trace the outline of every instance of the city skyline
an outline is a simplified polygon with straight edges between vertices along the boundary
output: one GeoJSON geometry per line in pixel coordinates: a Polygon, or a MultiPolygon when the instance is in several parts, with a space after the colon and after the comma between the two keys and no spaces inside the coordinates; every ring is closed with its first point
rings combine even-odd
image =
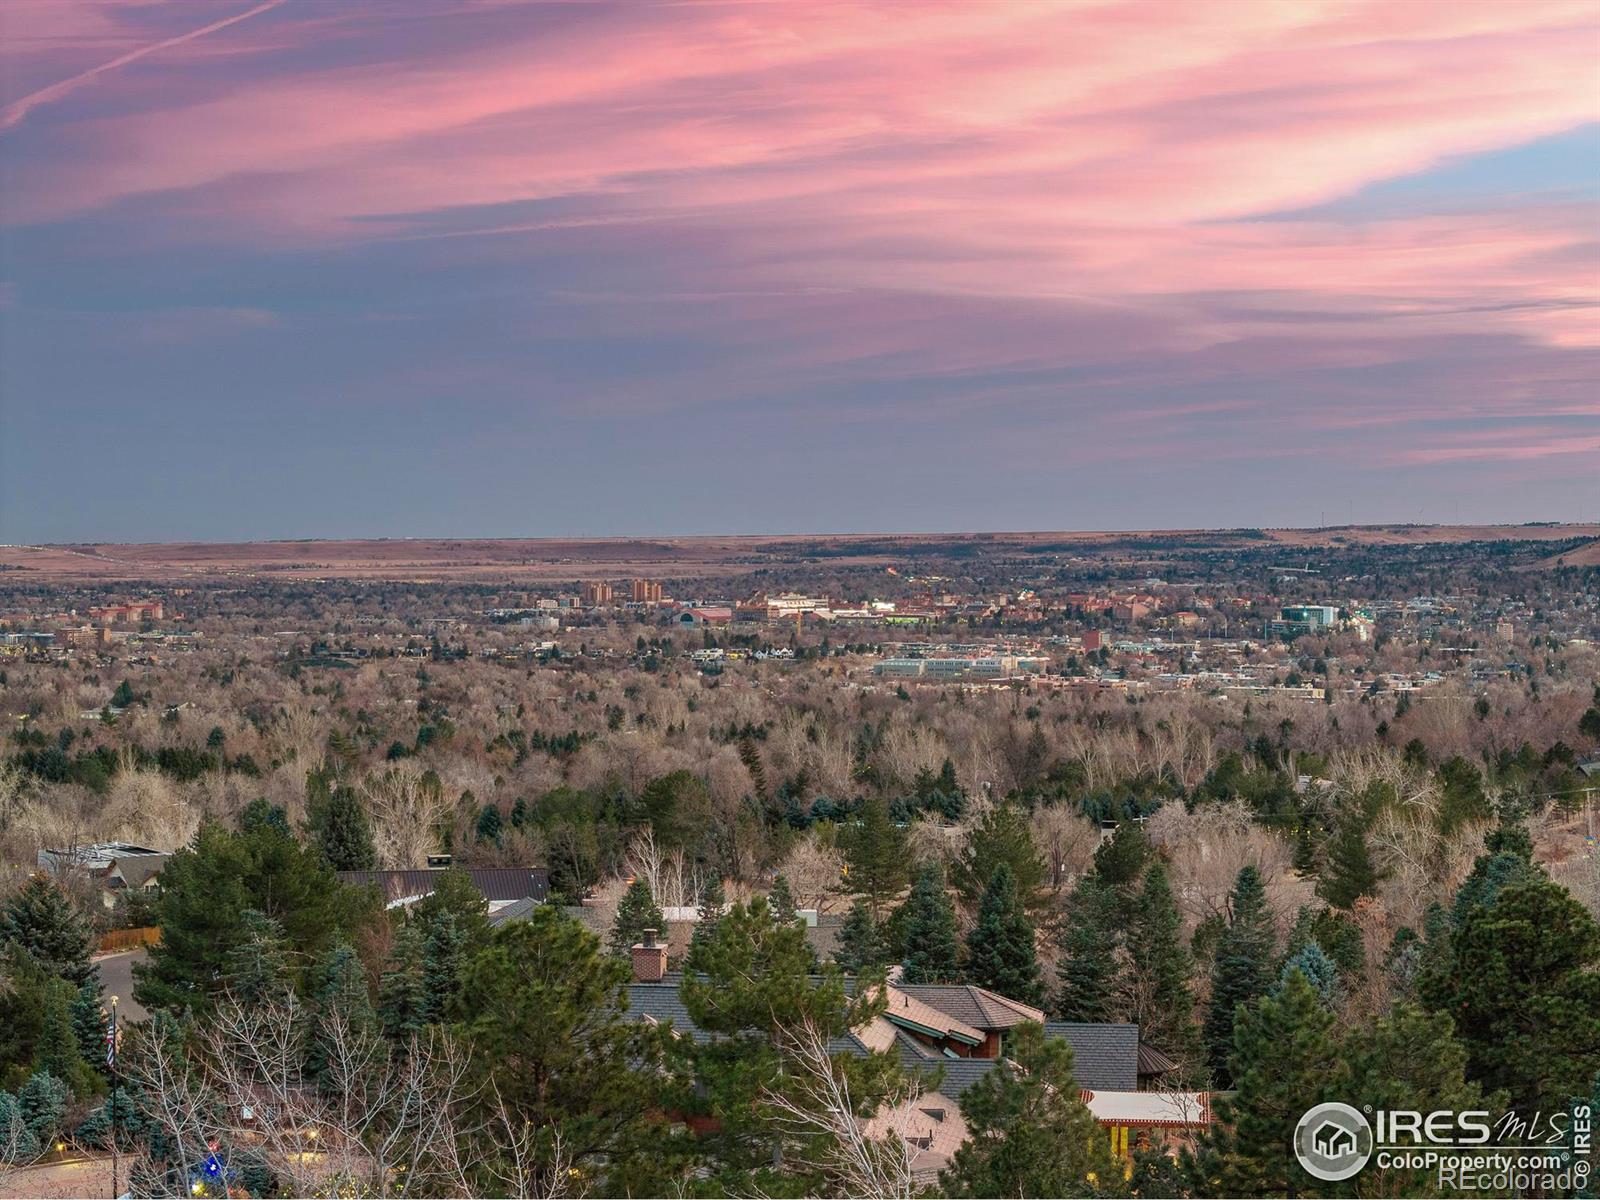
{"type": "Polygon", "coordinates": [[[574,536],[1589,520],[1599,517],[1595,210],[1600,142],[1593,4],[1562,1],[1471,4],[522,5],[481,0],[410,4],[22,2],[0,10],[0,537],[9,542],[393,536],[574,536]]]}

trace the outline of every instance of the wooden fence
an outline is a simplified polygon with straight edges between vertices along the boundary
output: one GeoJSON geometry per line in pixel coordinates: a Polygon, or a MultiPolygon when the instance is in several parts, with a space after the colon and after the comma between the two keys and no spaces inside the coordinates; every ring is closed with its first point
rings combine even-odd
{"type": "Polygon", "coordinates": [[[114,953],[159,944],[161,933],[159,926],[152,926],[128,929],[114,930],[102,935],[99,945],[99,953],[114,953]]]}

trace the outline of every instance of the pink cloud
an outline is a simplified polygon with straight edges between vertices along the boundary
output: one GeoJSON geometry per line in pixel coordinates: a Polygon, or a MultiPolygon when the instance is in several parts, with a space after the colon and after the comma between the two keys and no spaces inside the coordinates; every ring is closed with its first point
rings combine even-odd
{"type": "MultiPolygon", "coordinates": [[[[548,11],[463,3],[441,12],[438,45],[419,37],[368,44],[386,26],[383,8],[285,5],[189,42],[171,28],[158,54],[107,53],[117,9],[73,7],[96,57],[63,68],[73,110],[12,99],[13,137],[28,159],[7,205],[12,221],[45,221],[139,202],[173,214],[166,237],[320,247],[372,241],[497,242],[487,253],[519,256],[552,246],[655,249],[696,239],[674,292],[735,299],[720,325],[735,366],[719,365],[725,387],[780,372],[818,379],[1125,365],[1149,355],[1153,375],[1246,380],[1267,371],[1380,367],[1450,338],[1500,336],[1531,346],[1573,350],[1599,341],[1592,211],[1543,201],[1368,219],[1259,218],[1327,201],[1460,155],[1508,147],[1600,118],[1593,84],[1595,13],[1589,0],[1500,0],[1458,5],[1343,1],[994,3],[726,4],[548,11]],[[940,332],[971,303],[999,305],[1005,332],[958,344],[940,332]],[[528,218],[474,210],[538,201],[560,209],[528,218]],[[777,335],[762,295],[786,296],[777,335]],[[66,114],[48,141],[27,136],[55,113],[66,114]],[[233,71],[201,69],[225,51],[233,71]]],[[[660,403],[705,381],[693,372],[624,386],[619,404],[660,403]]],[[[58,22],[41,44],[57,62],[72,22],[28,8],[11,23],[58,22]]],[[[705,313],[655,306],[653,329],[690,328],[705,313]]]]}

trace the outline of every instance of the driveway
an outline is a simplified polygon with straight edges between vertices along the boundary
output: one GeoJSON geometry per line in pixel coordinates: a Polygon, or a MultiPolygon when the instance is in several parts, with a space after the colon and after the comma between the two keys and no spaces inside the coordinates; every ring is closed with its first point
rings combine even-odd
{"type": "Polygon", "coordinates": [[[148,951],[142,948],[98,957],[93,960],[107,998],[114,995],[118,997],[118,1010],[120,1018],[134,1021],[143,1020],[148,1014],[133,998],[133,981],[132,968],[135,963],[144,962],[148,957],[148,951]]]}

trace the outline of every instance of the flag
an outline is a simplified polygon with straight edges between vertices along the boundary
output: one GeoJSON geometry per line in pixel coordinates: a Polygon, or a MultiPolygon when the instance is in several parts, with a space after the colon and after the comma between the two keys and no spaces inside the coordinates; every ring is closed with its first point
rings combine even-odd
{"type": "Polygon", "coordinates": [[[115,1010],[113,1009],[108,1016],[105,1038],[106,1054],[106,1065],[108,1069],[114,1069],[116,1064],[116,1056],[119,1034],[115,1010]]]}

